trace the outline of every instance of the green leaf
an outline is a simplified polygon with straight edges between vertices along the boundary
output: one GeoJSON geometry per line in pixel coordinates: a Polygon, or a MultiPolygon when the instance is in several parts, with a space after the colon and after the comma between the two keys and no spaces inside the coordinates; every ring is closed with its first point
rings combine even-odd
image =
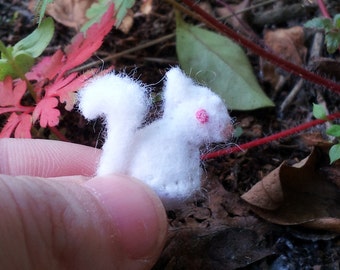
{"type": "Polygon", "coordinates": [[[13,50],[13,54],[14,56],[22,53],[23,52],[30,55],[35,58],[39,56],[43,52],[50,42],[53,36],[54,32],[54,23],[52,18],[45,18],[41,23],[37,29],[36,29],[29,35],[14,45],[13,50]]]}
{"type": "Polygon", "coordinates": [[[340,14],[336,14],[333,19],[333,26],[339,29],[340,29],[340,14]]]}
{"type": "Polygon", "coordinates": [[[304,25],[304,27],[309,28],[313,28],[320,29],[328,31],[333,28],[333,25],[331,19],[327,18],[315,18],[311,20],[306,22],[304,25]]]}
{"type": "Polygon", "coordinates": [[[38,14],[38,24],[40,25],[44,16],[46,9],[46,8],[48,4],[53,2],[53,0],[38,0],[35,10],[35,13],[38,14]]]}
{"type": "Polygon", "coordinates": [[[331,136],[338,137],[340,137],[340,125],[336,124],[334,124],[330,126],[326,131],[327,134],[331,136]]]}
{"type": "Polygon", "coordinates": [[[325,36],[325,40],[327,48],[328,53],[332,54],[333,53],[339,48],[340,42],[340,32],[336,31],[330,31],[332,32],[328,32],[325,36]]]}
{"type": "Polygon", "coordinates": [[[0,80],[2,80],[8,75],[14,78],[21,77],[33,66],[34,62],[34,58],[38,57],[42,53],[49,43],[52,38],[54,31],[54,24],[52,18],[47,18],[42,21],[39,27],[35,30],[29,35],[17,43],[12,47],[7,47],[0,41],[1,58],[0,61],[0,80]]]}
{"type": "Polygon", "coordinates": [[[0,45],[1,59],[8,59],[12,57],[12,55],[13,47],[9,46],[10,47],[6,47],[2,41],[0,39],[0,45]]]}
{"type": "Polygon", "coordinates": [[[336,144],[332,146],[329,151],[330,163],[334,163],[333,162],[340,159],[340,144],[336,144]]]}
{"type": "Polygon", "coordinates": [[[243,127],[239,127],[239,126],[235,128],[233,134],[233,138],[239,138],[244,132],[242,128],[243,127]]]}
{"type": "Polygon", "coordinates": [[[313,116],[318,119],[326,120],[327,118],[327,116],[326,111],[324,107],[318,104],[314,104],[313,102],[313,116]]]}
{"type": "Polygon", "coordinates": [[[115,4],[116,16],[117,20],[116,24],[117,28],[121,23],[127,12],[127,10],[133,6],[135,2],[135,0],[113,0],[114,4],[115,4]]]}
{"type": "Polygon", "coordinates": [[[87,29],[95,23],[99,22],[107,10],[107,9],[110,4],[110,3],[115,2],[112,0],[99,0],[98,2],[94,2],[91,6],[86,12],[86,16],[89,20],[81,27],[81,32],[86,32],[87,29]]]}
{"type": "Polygon", "coordinates": [[[230,109],[243,110],[250,110],[263,107],[274,106],[273,102],[266,96],[260,87],[254,75],[250,64],[243,50],[229,39],[216,33],[193,26],[186,23],[177,15],[176,43],[177,49],[177,53],[181,67],[196,80],[206,85],[221,96],[225,101],[230,109]]]}
{"type": "Polygon", "coordinates": [[[12,66],[8,64],[8,61],[4,59],[0,59],[0,81],[2,81],[4,80],[6,76],[17,77],[16,74],[16,73],[12,66]]]}
{"type": "Polygon", "coordinates": [[[12,78],[16,78],[20,77],[21,73],[25,73],[30,70],[34,63],[34,58],[29,55],[25,54],[18,54],[14,59],[14,65],[13,65],[6,59],[0,59],[0,81],[4,80],[6,76],[11,76],[12,78]]]}

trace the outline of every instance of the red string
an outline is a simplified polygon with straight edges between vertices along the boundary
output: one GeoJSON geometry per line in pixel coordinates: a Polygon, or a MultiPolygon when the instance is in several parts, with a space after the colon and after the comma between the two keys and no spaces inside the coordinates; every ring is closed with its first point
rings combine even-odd
{"type": "Polygon", "coordinates": [[[243,151],[247,149],[251,148],[268,143],[272,141],[280,139],[301,131],[323,123],[327,121],[330,121],[335,119],[340,118],[340,112],[339,112],[332,114],[327,117],[327,120],[319,119],[314,120],[309,122],[287,130],[262,138],[246,143],[242,144],[238,146],[234,146],[230,148],[223,149],[213,152],[205,154],[204,153],[201,157],[202,160],[210,159],[237,152],[243,151]]]}
{"type": "Polygon", "coordinates": [[[321,0],[317,0],[318,5],[321,12],[323,16],[327,18],[331,18],[325,5],[323,1],[321,0]]]}

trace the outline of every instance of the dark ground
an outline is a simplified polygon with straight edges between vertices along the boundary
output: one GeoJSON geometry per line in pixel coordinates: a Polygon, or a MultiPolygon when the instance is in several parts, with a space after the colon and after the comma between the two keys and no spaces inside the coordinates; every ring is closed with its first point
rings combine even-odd
{"type": "MultiPolygon", "coordinates": [[[[307,156],[311,150],[301,135],[295,135],[284,139],[240,153],[229,155],[204,162],[202,165],[206,173],[201,194],[197,195],[197,200],[176,211],[169,211],[169,239],[162,255],[153,269],[339,269],[340,251],[340,237],[336,234],[325,231],[310,230],[297,226],[281,226],[270,223],[258,217],[239,197],[285,160],[292,164],[307,156]]],[[[278,108],[298,79],[292,75],[274,100],[277,108],[243,112],[232,111],[231,115],[236,119],[235,125],[242,126],[244,134],[232,142],[240,144],[298,125],[311,119],[311,104],[316,101],[318,91],[322,93],[329,109],[335,111],[339,103],[339,97],[320,87],[307,82],[285,112],[279,112],[278,108]]],[[[171,7],[163,1],[154,1],[154,9],[150,15],[136,17],[132,28],[127,35],[115,29],[107,37],[104,45],[92,60],[93,62],[110,54],[123,51],[144,42],[156,39],[174,31],[175,27],[174,14],[171,7]]],[[[133,73],[146,83],[159,82],[169,66],[177,63],[174,37],[167,41],[119,58],[108,64],[114,64],[117,70],[124,70],[128,73],[133,73]]],[[[265,12],[270,12],[276,7],[272,4],[249,11],[246,20],[261,39],[264,28],[268,29],[298,25],[318,15],[318,8],[314,6],[303,7],[294,14],[282,12],[298,3],[294,1],[275,1],[283,3],[280,8],[282,16],[265,16],[265,12]]],[[[8,1],[0,0],[0,38],[6,44],[13,44],[32,31],[35,26],[32,22],[32,15],[26,8],[26,1],[8,1]]],[[[102,127],[100,122],[89,124],[75,111],[71,113],[65,113],[59,127],[70,141],[98,147],[102,144],[102,127]]],[[[56,47],[68,44],[75,31],[57,23],[56,33],[52,45],[46,50],[52,53],[56,47]]],[[[249,54],[250,60],[262,86],[269,96],[273,96],[272,87],[261,80],[257,55],[249,54]]],[[[340,11],[340,4],[336,1],[328,1],[332,16],[340,11]]],[[[322,126],[306,131],[306,133],[320,132],[322,126]]],[[[39,136],[48,139],[50,135],[48,129],[39,136]]],[[[307,38],[305,44],[308,49],[312,40],[307,38]]],[[[161,83],[156,86],[158,92],[162,87],[161,83]]],[[[211,1],[213,8],[217,5],[215,1],[211,1]]],[[[325,57],[330,57],[323,51],[325,57]]]]}

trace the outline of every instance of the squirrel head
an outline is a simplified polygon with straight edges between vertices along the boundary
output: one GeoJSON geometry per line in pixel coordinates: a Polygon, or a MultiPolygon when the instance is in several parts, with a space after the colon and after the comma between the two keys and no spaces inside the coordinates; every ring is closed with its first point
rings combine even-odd
{"type": "Polygon", "coordinates": [[[208,88],[194,83],[192,79],[188,78],[178,67],[169,70],[166,74],[166,80],[164,92],[164,112],[163,119],[167,121],[172,128],[172,132],[176,133],[176,131],[180,132],[189,142],[197,144],[226,141],[232,135],[232,122],[227,110],[226,106],[220,97],[214,93],[208,88]]]}

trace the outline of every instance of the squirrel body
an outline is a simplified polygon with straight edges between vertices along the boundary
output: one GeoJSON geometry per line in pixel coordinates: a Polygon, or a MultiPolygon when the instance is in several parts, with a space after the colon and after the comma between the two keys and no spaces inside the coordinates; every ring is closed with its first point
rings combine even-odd
{"type": "Polygon", "coordinates": [[[108,74],[91,80],[79,93],[79,107],[84,116],[91,121],[99,116],[105,119],[107,134],[102,156],[97,171],[97,175],[103,175],[113,173],[122,173],[138,178],[150,186],[161,198],[166,208],[176,207],[191,197],[195,192],[199,191],[202,173],[200,166],[200,147],[208,143],[225,141],[231,136],[232,130],[231,120],[224,102],[208,88],[196,84],[176,66],[167,72],[163,96],[164,100],[164,112],[161,118],[144,127],[140,128],[146,116],[151,102],[147,95],[148,87],[123,75],[108,74]]]}

